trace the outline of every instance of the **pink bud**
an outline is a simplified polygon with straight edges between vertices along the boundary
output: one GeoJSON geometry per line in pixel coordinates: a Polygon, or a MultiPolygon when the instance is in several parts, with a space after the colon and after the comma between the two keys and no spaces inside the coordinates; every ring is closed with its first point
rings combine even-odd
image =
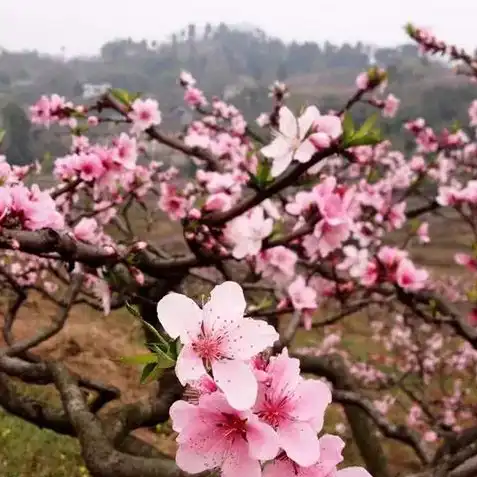
{"type": "Polygon", "coordinates": [[[97,126],[99,122],[99,120],[97,116],[89,116],[87,121],[90,126],[97,126]]]}
{"type": "Polygon", "coordinates": [[[200,219],[202,214],[201,213],[199,209],[195,208],[194,208],[190,210],[189,215],[190,218],[196,220],[200,219]]]}

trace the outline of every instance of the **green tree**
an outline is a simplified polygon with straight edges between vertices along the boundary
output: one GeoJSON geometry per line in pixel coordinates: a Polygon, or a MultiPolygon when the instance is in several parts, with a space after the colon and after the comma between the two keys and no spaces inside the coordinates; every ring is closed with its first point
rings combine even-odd
{"type": "Polygon", "coordinates": [[[9,102],[2,109],[3,124],[6,134],[2,146],[2,150],[6,155],[9,162],[16,165],[24,165],[32,163],[34,159],[31,144],[31,124],[24,110],[17,103],[9,102]]]}

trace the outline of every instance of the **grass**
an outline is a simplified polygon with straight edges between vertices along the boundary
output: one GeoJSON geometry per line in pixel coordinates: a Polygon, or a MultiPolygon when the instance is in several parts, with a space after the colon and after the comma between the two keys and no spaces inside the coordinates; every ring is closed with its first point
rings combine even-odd
{"type": "Polygon", "coordinates": [[[75,439],[59,435],[49,430],[43,430],[22,420],[0,411],[0,476],[7,477],[88,477],[89,474],[82,460],[78,443],[75,439]]]}

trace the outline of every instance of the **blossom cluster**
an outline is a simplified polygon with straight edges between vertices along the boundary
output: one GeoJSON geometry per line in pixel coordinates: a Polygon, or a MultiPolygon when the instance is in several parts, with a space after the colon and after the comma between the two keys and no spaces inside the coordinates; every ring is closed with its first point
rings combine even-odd
{"type": "Polygon", "coordinates": [[[331,402],[331,390],[324,381],[301,378],[299,360],[290,356],[285,348],[278,356],[266,357],[265,351],[280,338],[273,327],[262,321],[244,317],[246,302],[240,285],[234,282],[224,282],[213,289],[208,300],[201,309],[188,297],[175,293],[167,294],[157,305],[158,320],[170,337],[179,340],[183,346],[176,362],[176,374],[181,383],[194,389],[194,400],[174,402],[170,411],[173,428],[178,434],[176,461],[181,470],[192,473],[219,468],[225,477],[239,476],[244,472],[253,477],[265,476],[305,475],[319,477],[337,476],[366,477],[370,475],[362,468],[350,468],[336,472],[336,466],[343,460],[342,451],[344,444],[340,437],[329,435],[317,436],[323,427],[325,410],[331,402]]]}

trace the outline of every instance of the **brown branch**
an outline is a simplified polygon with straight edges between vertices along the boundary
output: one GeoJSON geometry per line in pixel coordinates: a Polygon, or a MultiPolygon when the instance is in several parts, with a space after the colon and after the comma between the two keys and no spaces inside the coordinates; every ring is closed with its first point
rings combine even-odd
{"type": "Polygon", "coordinates": [[[339,152],[339,148],[334,145],[330,147],[315,153],[307,163],[297,163],[293,165],[272,182],[269,186],[254,193],[249,197],[243,200],[229,210],[222,212],[213,213],[203,218],[202,222],[210,226],[220,226],[249,210],[263,201],[291,185],[304,173],[311,167],[328,157],[339,152]]]}
{"type": "Polygon", "coordinates": [[[60,393],[64,407],[74,427],[81,445],[83,458],[90,472],[93,477],[142,477],[186,477],[185,473],[178,468],[173,461],[159,458],[144,458],[126,454],[115,449],[104,433],[101,423],[88,409],[83,396],[75,380],[61,364],[52,363],[49,367],[55,380],[55,384],[60,393]]]}
{"type": "Polygon", "coordinates": [[[61,307],[60,312],[54,321],[53,325],[49,328],[40,332],[33,337],[13,344],[6,350],[0,350],[0,356],[4,353],[10,356],[20,355],[30,349],[49,339],[61,331],[65,324],[72,306],[76,297],[80,291],[83,281],[83,274],[72,274],[71,283],[67,290],[63,299],[63,304],[61,307]]]}

